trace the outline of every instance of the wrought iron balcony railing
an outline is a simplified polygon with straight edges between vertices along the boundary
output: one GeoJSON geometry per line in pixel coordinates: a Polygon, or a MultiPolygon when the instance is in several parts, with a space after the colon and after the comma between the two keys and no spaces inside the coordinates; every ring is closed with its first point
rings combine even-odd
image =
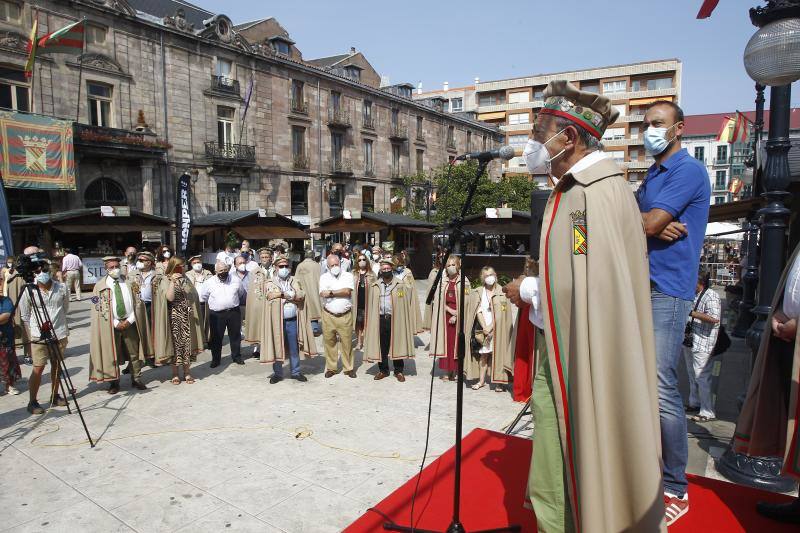
{"type": "Polygon", "coordinates": [[[351,128],[351,122],[349,112],[341,109],[329,109],[328,124],[330,127],[345,128],[351,128]]]}
{"type": "Polygon", "coordinates": [[[291,110],[293,113],[308,114],[308,106],[306,100],[297,98],[292,98],[291,103],[291,110]]]}
{"type": "Polygon", "coordinates": [[[297,154],[293,156],[293,168],[296,170],[309,170],[309,158],[304,154],[297,154]]]}
{"type": "Polygon", "coordinates": [[[408,130],[406,126],[400,124],[396,124],[391,126],[390,134],[389,135],[390,139],[395,140],[408,140],[408,130]]]}
{"type": "Polygon", "coordinates": [[[251,164],[255,163],[255,146],[238,144],[222,144],[217,141],[210,141],[205,143],[205,152],[207,158],[217,162],[234,163],[251,164]]]}
{"type": "Polygon", "coordinates": [[[336,174],[349,175],[353,174],[352,166],[352,162],[348,159],[337,158],[332,161],[331,168],[332,173],[336,174]]]}
{"type": "Polygon", "coordinates": [[[373,130],[375,129],[375,125],[374,118],[371,116],[364,116],[362,122],[362,127],[365,129],[373,130]]]}
{"type": "Polygon", "coordinates": [[[238,80],[229,77],[213,75],[212,78],[212,90],[225,93],[240,95],[240,85],[238,80]]]}

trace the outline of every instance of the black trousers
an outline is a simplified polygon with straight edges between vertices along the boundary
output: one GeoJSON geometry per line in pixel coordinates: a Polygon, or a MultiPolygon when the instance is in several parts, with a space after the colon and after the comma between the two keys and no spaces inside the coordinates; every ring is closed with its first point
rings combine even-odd
{"type": "Polygon", "coordinates": [[[242,324],[241,313],[239,307],[235,307],[227,310],[219,311],[209,311],[210,340],[209,344],[212,355],[212,362],[219,363],[221,359],[221,355],[223,339],[226,329],[230,342],[232,359],[241,358],[240,350],[241,344],[241,328],[242,324]]]}
{"type": "MultiPolygon", "coordinates": [[[[388,356],[391,344],[391,315],[380,315],[380,325],[379,329],[380,333],[380,338],[381,360],[379,364],[379,370],[385,374],[389,374],[388,356]]],[[[404,369],[404,359],[400,359],[398,360],[393,360],[393,367],[394,373],[402,373],[404,369]]]]}

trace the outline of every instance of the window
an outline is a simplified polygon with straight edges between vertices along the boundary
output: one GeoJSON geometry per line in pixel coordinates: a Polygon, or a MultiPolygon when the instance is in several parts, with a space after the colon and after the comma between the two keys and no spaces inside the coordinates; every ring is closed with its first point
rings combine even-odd
{"type": "Polygon", "coordinates": [[[508,125],[521,124],[529,124],[529,113],[515,113],[508,115],[508,125]]]}
{"type": "Polygon", "coordinates": [[[505,102],[505,95],[502,93],[496,93],[494,94],[484,94],[479,96],[479,106],[490,106],[504,104],[505,102]]]}
{"type": "Polygon", "coordinates": [[[391,112],[391,125],[393,129],[397,127],[399,122],[399,110],[397,109],[392,109],[391,112]]]}
{"type": "Polygon", "coordinates": [[[368,100],[363,100],[363,106],[362,111],[363,117],[364,127],[374,128],[374,124],[372,116],[372,102],[368,100]]]}
{"type": "Polygon", "coordinates": [[[725,197],[723,196],[715,196],[714,199],[714,204],[717,205],[725,203],[725,197]]]}
{"type": "Polygon", "coordinates": [[[487,137],[488,136],[484,135],[482,137],[482,150],[485,151],[486,151],[487,147],[487,137]]]}
{"type": "Polygon", "coordinates": [[[530,101],[530,96],[529,92],[525,91],[515,92],[509,93],[508,98],[508,103],[512,104],[513,103],[522,103],[530,101]]]}
{"type": "Polygon", "coordinates": [[[581,90],[589,92],[598,93],[599,93],[599,83],[597,82],[582,82],[581,85],[581,90]]]}
{"type": "Polygon", "coordinates": [[[717,147],[716,164],[727,164],[728,155],[727,152],[727,145],[718,145],[717,147]]]}
{"type": "Polygon", "coordinates": [[[447,134],[447,138],[446,140],[448,147],[455,147],[454,128],[454,126],[448,126],[447,134]]]}
{"type": "Polygon", "coordinates": [[[626,104],[615,104],[611,106],[613,107],[619,111],[620,117],[626,116],[627,114],[627,108],[626,104]]]}
{"type": "Polygon", "coordinates": [[[93,24],[86,24],[85,29],[85,43],[88,44],[104,45],[106,41],[107,30],[103,27],[93,24]]]}
{"type": "Polygon", "coordinates": [[[624,162],[625,160],[625,152],[623,151],[610,151],[606,152],[615,162],[620,163],[624,162]]]}
{"type": "Polygon", "coordinates": [[[364,160],[364,167],[366,175],[371,175],[374,173],[373,150],[373,140],[363,140],[364,160]]]}
{"type": "Polygon", "coordinates": [[[418,149],[416,151],[416,170],[417,174],[422,174],[424,171],[424,150],[418,149]]]}
{"type": "Polygon", "coordinates": [[[291,215],[308,215],[308,182],[296,181],[291,183],[291,215]]]}
{"type": "Polygon", "coordinates": [[[672,78],[668,77],[666,78],[660,78],[647,80],[647,90],[654,90],[671,89],[673,85],[672,84],[672,78]]]}
{"type": "Polygon", "coordinates": [[[727,171],[723,170],[717,170],[715,178],[715,189],[720,190],[727,188],[727,171]]]}
{"type": "Polygon", "coordinates": [[[341,104],[341,93],[336,91],[331,91],[331,106],[334,111],[337,112],[340,110],[341,104]]]}
{"type": "Polygon", "coordinates": [[[459,112],[463,111],[463,98],[453,98],[450,100],[451,106],[451,112],[459,112]]]}
{"type": "Polygon", "coordinates": [[[293,156],[296,160],[305,156],[305,128],[298,126],[292,126],[292,150],[293,156]]]}
{"type": "Polygon", "coordinates": [[[703,146],[699,146],[694,148],[694,157],[699,160],[703,162],[705,162],[705,157],[704,148],[703,146]]]}
{"type": "Polygon", "coordinates": [[[423,139],[424,137],[423,126],[423,117],[417,115],[416,120],[416,135],[418,139],[423,139]]]}
{"type": "Polygon", "coordinates": [[[535,88],[533,92],[533,99],[534,101],[539,100],[543,100],[544,96],[543,97],[544,89],[545,88],[535,88]]]}
{"type": "Polygon", "coordinates": [[[345,73],[346,77],[356,81],[360,81],[361,69],[357,67],[353,66],[345,67],[345,73]]]}
{"type": "Polygon", "coordinates": [[[392,187],[391,190],[390,207],[391,213],[402,213],[404,204],[405,196],[405,192],[402,188],[398,187],[392,187]]]}
{"type": "Polygon", "coordinates": [[[338,167],[341,163],[342,159],[342,155],[344,142],[344,138],[342,134],[334,131],[331,135],[332,160],[334,164],[334,168],[338,167]]]}
{"type": "Polygon", "coordinates": [[[623,93],[627,91],[627,84],[626,80],[614,80],[616,81],[604,82],[603,85],[603,94],[614,94],[623,93]]]}
{"type": "Polygon", "coordinates": [[[507,139],[508,144],[515,147],[526,146],[528,139],[528,134],[516,134],[514,135],[509,135],[507,139]]]}
{"type": "Polygon", "coordinates": [[[399,177],[400,173],[400,145],[396,144],[392,144],[392,150],[391,171],[392,177],[399,177]]]}
{"type": "Polygon", "coordinates": [[[639,126],[630,126],[630,138],[633,139],[637,139],[639,138],[640,128],[639,126]]]}
{"type": "Polygon", "coordinates": [[[223,106],[217,106],[218,143],[220,147],[235,143],[234,142],[233,133],[233,122],[235,109],[223,106]]]}
{"type": "Polygon", "coordinates": [[[278,54],[289,56],[290,54],[290,43],[281,39],[274,39],[272,42],[274,50],[278,54]]]}
{"type": "Polygon", "coordinates": [[[108,127],[112,127],[111,111],[112,91],[112,87],[108,85],[91,82],[87,82],[87,90],[89,107],[90,123],[95,126],[108,127]]]}
{"type": "Polygon", "coordinates": [[[625,128],[609,128],[603,133],[602,140],[620,140],[625,138],[625,128]]]}
{"type": "Polygon", "coordinates": [[[30,111],[30,90],[23,72],[19,70],[14,70],[7,67],[0,67],[0,107],[18,111],[30,111]]]}
{"type": "Polygon", "coordinates": [[[0,20],[7,22],[18,23],[21,21],[22,11],[21,5],[15,2],[9,1],[0,1],[0,20]]]}
{"type": "Polygon", "coordinates": [[[293,111],[304,111],[306,106],[305,107],[304,88],[304,82],[299,80],[292,80],[291,91],[291,105],[293,111]]]}
{"type": "Polygon", "coordinates": [[[345,186],[342,184],[331,184],[329,191],[329,202],[330,216],[333,217],[341,215],[343,210],[345,191],[345,186]]]}
{"type": "Polygon", "coordinates": [[[362,186],[362,212],[374,212],[375,206],[374,207],[375,190],[376,188],[372,186],[362,186]]]}
{"type": "Polygon", "coordinates": [[[239,186],[234,184],[217,184],[217,198],[218,202],[217,211],[238,211],[240,206],[239,197],[239,186]]]}
{"type": "Polygon", "coordinates": [[[84,196],[85,203],[87,208],[99,207],[103,205],[122,206],[128,205],[124,189],[114,180],[107,178],[99,178],[91,183],[86,189],[84,196]]]}
{"type": "Polygon", "coordinates": [[[639,159],[639,155],[640,153],[638,149],[629,149],[629,160],[632,161],[638,161],[639,159]]]}
{"type": "Polygon", "coordinates": [[[467,131],[466,142],[466,151],[468,152],[472,150],[472,132],[467,131]]]}
{"type": "Polygon", "coordinates": [[[221,58],[217,58],[216,67],[216,75],[220,77],[220,78],[229,79],[232,77],[232,62],[229,60],[221,58]]]}

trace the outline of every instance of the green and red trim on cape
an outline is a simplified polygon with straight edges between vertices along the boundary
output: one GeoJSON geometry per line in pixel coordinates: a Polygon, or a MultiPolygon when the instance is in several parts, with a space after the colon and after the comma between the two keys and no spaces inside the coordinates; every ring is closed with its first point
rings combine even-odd
{"type": "Polygon", "coordinates": [[[572,421],[568,400],[568,384],[565,379],[564,364],[560,348],[560,332],[556,312],[556,308],[551,288],[550,251],[550,236],[560,203],[562,192],[558,191],[555,197],[551,216],[545,236],[544,254],[545,268],[547,275],[545,279],[545,289],[547,296],[549,319],[547,326],[550,330],[554,348],[554,356],[556,363],[557,374],[550,373],[557,379],[558,390],[561,396],[566,434],[564,439],[567,447],[565,458],[568,464],[568,473],[571,490],[569,494],[573,508],[573,515],[575,522],[576,531],[580,531],[580,516],[578,504],[577,477],[575,472],[572,421]]]}
{"type": "Polygon", "coordinates": [[[583,127],[593,136],[598,139],[602,139],[602,132],[593,124],[581,116],[563,111],[545,107],[540,110],[539,114],[549,114],[561,117],[577,123],[583,127]]]}
{"type": "Polygon", "coordinates": [[[111,310],[111,305],[112,301],[111,296],[111,289],[108,287],[100,291],[99,298],[103,298],[103,293],[106,293],[109,310],[111,314],[109,321],[112,343],[112,349],[114,366],[116,377],[113,379],[96,379],[92,377],[90,372],[89,380],[97,383],[101,383],[120,380],[120,374],[116,350],[115,329],[113,323],[113,313],[111,310]]]}

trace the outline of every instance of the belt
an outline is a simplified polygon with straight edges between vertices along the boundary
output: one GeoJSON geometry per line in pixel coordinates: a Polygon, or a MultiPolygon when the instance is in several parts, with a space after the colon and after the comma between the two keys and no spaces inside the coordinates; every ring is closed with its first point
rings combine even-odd
{"type": "Polygon", "coordinates": [[[287,318],[283,317],[284,322],[289,321],[296,321],[297,319],[296,315],[295,317],[287,318]]]}
{"type": "Polygon", "coordinates": [[[217,311],[215,310],[211,310],[212,313],[222,313],[237,310],[239,310],[239,306],[235,306],[227,309],[217,311]]]}
{"type": "Polygon", "coordinates": [[[346,311],[342,313],[334,313],[323,307],[324,310],[329,314],[335,317],[341,317],[346,315],[350,313],[351,312],[351,308],[346,311]]]}
{"type": "Polygon", "coordinates": [[[393,314],[381,314],[380,317],[382,319],[386,318],[387,319],[391,319],[392,315],[393,314]]]}

